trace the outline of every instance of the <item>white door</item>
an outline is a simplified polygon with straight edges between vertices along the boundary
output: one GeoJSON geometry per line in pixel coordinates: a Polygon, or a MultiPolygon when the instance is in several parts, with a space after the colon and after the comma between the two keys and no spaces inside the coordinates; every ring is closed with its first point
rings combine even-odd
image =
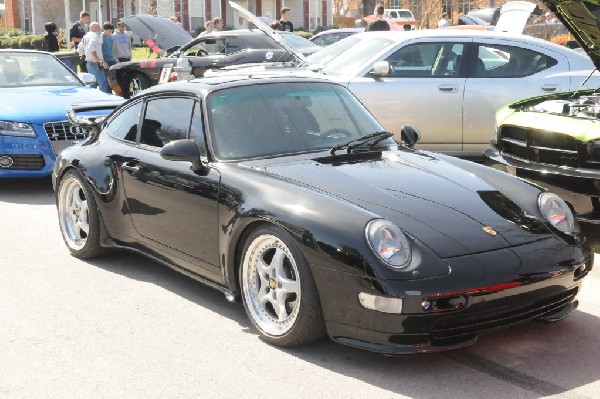
{"type": "Polygon", "coordinates": [[[421,149],[459,153],[462,149],[462,121],[463,95],[466,78],[461,70],[463,52],[468,44],[466,40],[442,39],[435,40],[425,39],[404,44],[389,55],[378,61],[386,60],[390,65],[389,76],[376,78],[366,75],[352,80],[348,87],[382,124],[399,139],[402,125],[409,124],[414,126],[421,132],[421,139],[417,146],[421,149]]]}

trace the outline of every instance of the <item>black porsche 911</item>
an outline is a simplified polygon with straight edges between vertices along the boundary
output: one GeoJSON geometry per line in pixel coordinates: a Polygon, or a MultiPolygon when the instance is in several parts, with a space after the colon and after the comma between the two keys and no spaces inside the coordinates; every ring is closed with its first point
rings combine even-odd
{"type": "Polygon", "coordinates": [[[164,71],[176,67],[179,58],[183,58],[191,68],[191,74],[201,78],[206,70],[246,63],[256,63],[295,60],[297,56],[285,48],[291,46],[303,55],[308,55],[320,49],[320,47],[301,37],[289,32],[278,32],[283,42],[283,46],[258,29],[245,29],[216,32],[202,35],[194,39],[183,29],[168,18],[152,15],[141,14],[122,18],[120,21],[125,23],[144,40],[151,50],[159,54],[160,58],[156,58],[119,63],[109,68],[108,83],[114,92],[127,98],[147,88],[158,84],[164,71]]]}
{"type": "Polygon", "coordinates": [[[103,121],[91,121],[77,113],[91,109],[83,105],[69,109],[70,121],[91,131],[88,141],[65,149],[56,161],[53,174],[60,228],[66,245],[74,256],[85,259],[103,255],[111,248],[134,250],[222,291],[229,301],[241,299],[250,319],[263,338],[276,345],[291,346],[314,341],[326,334],[339,343],[387,354],[403,354],[449,350],[473,344],[480,332],[534,319],[557,321],[574,312],[582,279],[592,267],[593,255],[568,206],[557,196],[500,171],[464,160],[412,149],[419,132],[408,126],[403,129],[404,143],[397,143],[345,87],[320,79],[235,77],[229,76],[178,82],[153,87],[120,106],[103,121]]]}

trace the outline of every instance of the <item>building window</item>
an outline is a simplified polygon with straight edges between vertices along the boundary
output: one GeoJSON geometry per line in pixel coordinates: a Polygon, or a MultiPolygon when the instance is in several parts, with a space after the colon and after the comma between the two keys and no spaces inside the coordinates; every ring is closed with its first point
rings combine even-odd
{"type": "Polygon", "coordinates": [[[391,0],[390,5],[391,8],[394,9],[401,9],[402,7],[401,0],[391,0]]]}
{"type": "Polygon", "coordinates": [[[467,14],[473,7],[473,0],[460,0],[459,3],[459,13],[467,14]]]}
{"type": "Polygon", "coordinates": [[[442,12],[447,12],[450,20],[452,20],[452,1],[450,0],[442,0],[442,12]]]}

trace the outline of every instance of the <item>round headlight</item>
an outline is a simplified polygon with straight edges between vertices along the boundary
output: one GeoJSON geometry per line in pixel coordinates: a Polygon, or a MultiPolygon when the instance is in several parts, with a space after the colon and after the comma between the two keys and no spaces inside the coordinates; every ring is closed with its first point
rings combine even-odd
{"type": "Polygon", "coordinates": [[[367,224],[365,232],[367,240],[371,248],[374,252],[385,264],[394,268],[403,268],[411,261],[411,252],[408,240],[402,231],[395,225],[383,219],[376,219],[371,221],[367,224]]]}
{"type": "Polygon", "coordinates": [[[569,234],[575,230],[575,220],[571,210],[564,200],[557,195],[549,192],[545,192],[539,195],[538,200],[539,209],[549,223],[555,228],[562,232],[569,234]]]}

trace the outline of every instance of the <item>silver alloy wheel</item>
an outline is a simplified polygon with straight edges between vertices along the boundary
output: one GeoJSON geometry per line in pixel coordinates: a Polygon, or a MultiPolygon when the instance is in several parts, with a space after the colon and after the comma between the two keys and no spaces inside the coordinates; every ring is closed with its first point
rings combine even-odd
{"type": "Polygon", "coordinates": [[[292,329],[299,313],[301,294],[301,285],[297,266],[293,256],[289,249],[278,237],[271,235],[261,235],[252,241],[247,250],[243,261],[242,282],[244,299],[250,314],[259,328],[267,334],[273,336],[282,336],[292,329]]]}
{"type": "Polygon", "coordinates": [[[88,204],[85,191],[78,179],[73,176],[68,176],[61,183],[58,198],[58,207],[60,228],[63,235],[68,244],[72,249],[81,250],[86,244],[89,233],[89,213],[88,204]]]}

